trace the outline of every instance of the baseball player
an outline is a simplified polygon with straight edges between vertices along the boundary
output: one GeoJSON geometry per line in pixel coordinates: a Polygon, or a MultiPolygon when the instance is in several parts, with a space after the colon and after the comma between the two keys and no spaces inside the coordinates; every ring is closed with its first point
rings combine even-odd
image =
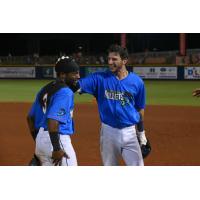
{"type": "Polygon", "coordinates": [[[80,77],[79,72],[79,67],[76,63],[71,57],[64,57],[59,58],[55,66],[55,70],[57,74],[57,79],[43,87],[38,93],[35,101],[32,106],[27,118],[30,131],[32,136],[36,143],[35,150],[35,155],[43,166],[59,165],[66,166],[76,166],[77,164],[76,156],[75,152],[71,143],[70,135],[74,134],[73,114],[74,104],[74,94],[70,87],[74,87],[77,81],[80,77]]]}
{"type": "Polygon", "coordinates": [[[147,139],[145,135],[143,120],[144,122],[145,94],[145,89],[144,84],[141,78],[132,72],[127,72],[126,65],[128,61],[128,54],[127,50],[117,45],[111,45],[108,51],[108,60],[109,70],[105,72],[97,72],[90,75],[89,76],[78,81],[79,88],[79,92],[93,94],[97,101],[99,113],[102,124],[101,125],[100,148],[102,160],[105,166],[113,166],[118,165],[119,158],[122,157],[127,166],[142,166],[144,165],[141,147],[147,145],[147,139]]]}
{"type": "Polygon", "coordinates": [[[200,97],[200,88],[198,88],[194,90],[192,94],[193,94],[194,97],[200,97]]]}

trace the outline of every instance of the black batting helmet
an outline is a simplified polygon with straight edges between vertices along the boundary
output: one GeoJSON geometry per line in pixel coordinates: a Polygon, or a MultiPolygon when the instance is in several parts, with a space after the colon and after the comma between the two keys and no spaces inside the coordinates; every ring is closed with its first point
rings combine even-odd
{"type": "Polygon", "coordinates": [[[62,72],[66,73],[75,72],[79,71],[79,67],[78,65],[72,57],[67,56],[63,56],[59,58],[58,59],[55,65],[55,70],[57,73],[62,72]]]}

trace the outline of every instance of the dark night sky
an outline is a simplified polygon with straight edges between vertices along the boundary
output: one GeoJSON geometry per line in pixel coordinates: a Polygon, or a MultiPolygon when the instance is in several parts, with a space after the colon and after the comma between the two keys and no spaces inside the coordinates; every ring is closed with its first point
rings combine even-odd
{"type": "MultiPolygon", "coordinates": [[[[75,48],[80,45],[83,46],[85,51],[91,54],[93,54],[105,52],[109,45],[113,43],[120,43],[120,34],[113,34],[109,33],[101,34],[89,33],[61,34],[21,34],[9,33],[11,34],[0,34],[0,56],[7,56],[9,52],[13,55],[22,55],[31,54],[39,49],[40,55],[48,55],[59,54],[59,52],[71,53],[74,52],[75,48]]],[[[175,50],[179,50],[179,34],[173,33],[160,33],[136,33],[130,34],[130,32],[127,36],[127,46],[130,52],[143,52],[147,47],[150,51],[154,48],[160,51],[175,50]]],[[[187,48],[200,48],[200,34],[187,34],[187,48]]]]}

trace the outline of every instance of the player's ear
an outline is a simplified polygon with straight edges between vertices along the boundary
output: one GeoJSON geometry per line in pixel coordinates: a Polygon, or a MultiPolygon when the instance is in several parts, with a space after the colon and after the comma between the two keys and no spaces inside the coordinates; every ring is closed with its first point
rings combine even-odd
{"type": "Polygon", "coordinates": [[[124,59],[122,60],[124,65],[126,65],[128,63],[128,59],[124,59]]]}

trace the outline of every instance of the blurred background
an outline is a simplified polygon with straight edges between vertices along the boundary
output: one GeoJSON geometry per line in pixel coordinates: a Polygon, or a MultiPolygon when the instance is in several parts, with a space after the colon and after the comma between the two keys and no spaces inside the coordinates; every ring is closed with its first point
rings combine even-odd
{"type": "Polygon", "coordinates": [[[112,44],[119,44],[128,49],[129,55],[128,70],[137,73],[145,82],[147,90],[147,104],[157,104],[178,105],[199,105],[199,101],[191,97],[190,94],[194,88],[199,87],[200,73],[200,33],[105,33],[14,33],[1,33],[0,38],[0,89],[2,93],[0,101],[9,102],[9,101],[16,102],[32,102],[35,94],[38,89],[50,79],[54,79],[56,75],[53,67],[58,57],[69,55],[73,56],[80,66],[80,72],[81,78],[93,72],[107,70],[107,49],[112,44]],[[187,81],[189,80],[197,80],[195,81],[187,81]],[[173,96],[178,98],[170,98],[173,96]]]}
{"type": "Polygon", "coordinates": [[[117,43],[127,47],[130,54],[130,59],[129,64],[200,64],[200,34],[196,33],[178,34],[180,33],[130,33],[126,34],[116,33],[107,33],[103,34],[93,33],[71,33],[67,34],[61,33],[57,34],[53,33],[33,34],[14,33],[6,34],[5,33],[0,35],[0,42],[1,46],[0,51],[0,64],[54,64],[55,60],[58,56],[68,54],[75,56],[80,64],[105,64],[106,58],[106,51],[110,44],[117,43]]]}

